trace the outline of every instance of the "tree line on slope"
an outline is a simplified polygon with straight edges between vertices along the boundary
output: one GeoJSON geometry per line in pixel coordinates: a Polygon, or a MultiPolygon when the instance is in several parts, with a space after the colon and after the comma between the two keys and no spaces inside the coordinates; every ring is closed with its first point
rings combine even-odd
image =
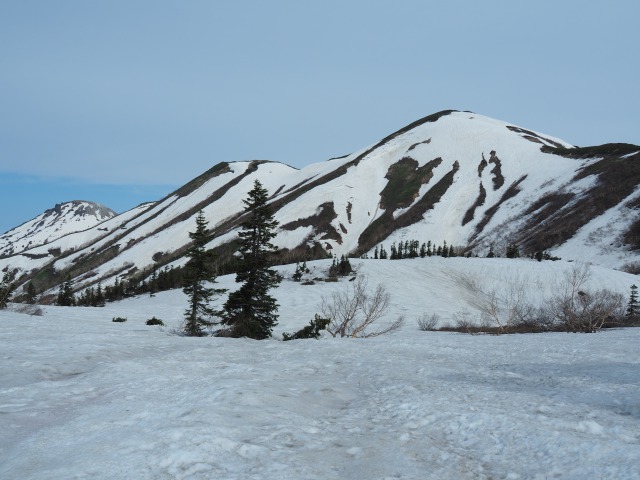
{"type": "MultiPolygon", "coordinates": [[[[445,258],[456,257],[463,257],[467,258],[476,257],[471,250],[450,245],[445,240],[442,245],[436,245],[430,240],[421,243],[417,240],[406,240],[392,243],[390,249],[390,254],[382,243],[374,248],[373,259],[386,259],[395,260],[409,258],[441,257],[445,258]]],[[[505,250],[504,257],[509,258],[521,258],[521,253],[518,244],[512,242],[508,244],[505,250]]],[[[558,260],[561,258],[553,256],[546,251],[536,251],[527,256],[538,261],[547,260],[558,260]]],[[[485,258],[495,258],[500,256],[495,251],[492,243],[485,258]]],[[[364,254],[361,258],[368,259],[370,255],[364,254]]]]}

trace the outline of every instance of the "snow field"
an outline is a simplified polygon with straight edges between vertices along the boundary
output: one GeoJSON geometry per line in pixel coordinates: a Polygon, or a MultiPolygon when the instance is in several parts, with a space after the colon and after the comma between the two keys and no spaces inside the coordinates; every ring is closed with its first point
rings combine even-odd
{"type": "MultiPolygon", "coordinates": [[[[319,340],[280,341],[282,331],[295,331],[311,321],[322,296],[350,286],[348,280],[304,286],[286,279],[274,293],[280,304],[280,322],[272,339],[260,342],[245,339],[189,338],[174,335],[186,306],[186,296],[179,290],[125,300],[102,308],[47,307],[44,317],[31,317],[7,311],[0,312],[0,420],[0,478],[43,479],[340,479],[344,478],[453,479],[639,478],[640,450],[640,329],[611,330],[593,334],[557,334],[478,336],[419,331],[413,318],[424,310],[440,312],[444,319],[465,305],[455,276],[462,271],[499,285],[517,272],[532,278],[551,279],[569,266],[563,262],[436,258],[421,260],[352,262],[373,288],[379,280],[393,296],[389,318],[405,313],[408,323],[393,335],[363,340],[323,338],[319,340]],[[143,322],[153,315],[163,319],[168,327],[148,327],[143,322]],[[112,323],[114,316],[128,317],[127,323],[112,323]]],[[[625,289],[634,276],[594,267],[592,285],[625,289]]],[[[330,262],[310,262],[311,276],[320,276],[330,262]]],[[[232,275],[219,278],[220,287],[235,288],[232,275]]],[[[279,267],[287,275],[293,274],[294,266],[279,267]]]]}

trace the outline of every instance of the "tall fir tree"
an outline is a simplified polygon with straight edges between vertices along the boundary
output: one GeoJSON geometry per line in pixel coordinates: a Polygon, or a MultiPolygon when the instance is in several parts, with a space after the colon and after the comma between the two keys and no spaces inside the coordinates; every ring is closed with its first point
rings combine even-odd
{"type": "Polygon", "coordinates": [[[212,254],[204,248],[208,242],[207,227],[208,223],[201,209],[196,218],[196,228],[194,232],[189,232],[189,236],[192,241],[192,245],[184,255],[190,259],[185,268],[183,292],[189,297],[189,304],[185,312],[185,319],[183,327],[183,333],[188,336],[205,336],[204,328],[212,326],[217,322],[211,320],[218,312],[209,305],[213,296],[224,292],[225,290],[206,287],[206,282],[215,282],[215,274],[211,266],[212,254]]]}
{"type": "Polygon", "coordinates": [[[639,317],[640,309],[640,304],[638,300],[638,288],[634,283],[630,288],[630,294],[627,306],[626,313],[626,318],[630,321],[635,321],[639,317]]]}
{"type": "Polygon", "coordinates": [[[37,300],[37,292],[35,286],[33,282],[29,282],[26,289],[25,301],[29,304],[35,304],[37,300]]]}
{"type": "Polygon", "coordinates": [[[268,292],[280,283],[281,277],[276,271],[269,268],[269,257],[277,248],[270,242],[276,235],[277,222],[274,218],[271,209],[267,204],[268,192],[257,179],[253,188],[248,194],[248,198],[243,201],[245,205],[245,218],[239,233],[239,266],[235,281],[243,285],[236,291],[230,294],[225,304],[222,323],[228,327],[226,334],[235,337],[247,337],[257,339],[264,339],[271,336],[273,327],[277,324],[277,315],[278,305],[275,300],[268,292]]]}

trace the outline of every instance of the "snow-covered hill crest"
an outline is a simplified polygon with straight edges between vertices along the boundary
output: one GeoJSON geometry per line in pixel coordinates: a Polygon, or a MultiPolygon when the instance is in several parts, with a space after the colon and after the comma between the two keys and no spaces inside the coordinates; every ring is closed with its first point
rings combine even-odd
{"type": "Polygon", "coordinates": [[[282,262],[344,254],[356,255],[371,254],[376,246],[414,240],[456,246],[460,254],[485,255],[491,246],[501,256],[509,243],[518,244],[522,255],[544,250],[568,260],[577,259],[616,268],[640,259],[640,222],[636,211],[640,208],[640,147],[626,144],[609,144],[596,147],[576,148],[559,139],[469,112],[445,111],[422,118],[353,154],[298,169],[279,163],[266,161],[222,162],[157,203],[142,206],[81,233],[67,236],[0,261],[0,269],[12,269],[25,281],[38,275],[44,289],[53,288],[68,274],[73,278],[78,289],[99,282],[112,283],[116,276],[142,278],[156,268],[181,265],[196,213],[202,209],[211,227],[211,247],[220,255],[223,271],[225,258],[230,258],[243,210],[242,200],[258,179],[271,193],[270,202],[280,226],[274,242],[281,250],[282,262]]]}
{"type": "Polygon", "coordinates": [[[33,219],[19,226],[14,228],[0,236],[0,256],[14,255],[38,246],[44,245],[69,234],[89,229],[117,215],[114,211],[97,203],[86,201],[72,201],[64,203],[57,204],[52,208],[47,210],[33,219]]]}

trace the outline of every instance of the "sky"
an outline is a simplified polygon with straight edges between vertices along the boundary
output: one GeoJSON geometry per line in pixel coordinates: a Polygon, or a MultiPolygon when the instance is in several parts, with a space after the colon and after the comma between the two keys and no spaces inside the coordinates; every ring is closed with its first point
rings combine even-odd
{"type": "Polygon", "coordinates": [[[452,0],[448,2],[355,0],[312,2],[290,1],[183,1],[151,0],[95,2],[80,0],[2,2],[0,29],[0,232],[7,231],[63,201],[94,200],[121,213],[143,202],[161,198],[219,162],[258,159],[277,160],[299,168],[364,148],[418,118],[445,109],[468,110],[554,136],[580,146],[617,142],[640,144],[640,64],[637,60],[640,34],[636,24],[640,6],[635,0],[533,2],[452,0]]]}

